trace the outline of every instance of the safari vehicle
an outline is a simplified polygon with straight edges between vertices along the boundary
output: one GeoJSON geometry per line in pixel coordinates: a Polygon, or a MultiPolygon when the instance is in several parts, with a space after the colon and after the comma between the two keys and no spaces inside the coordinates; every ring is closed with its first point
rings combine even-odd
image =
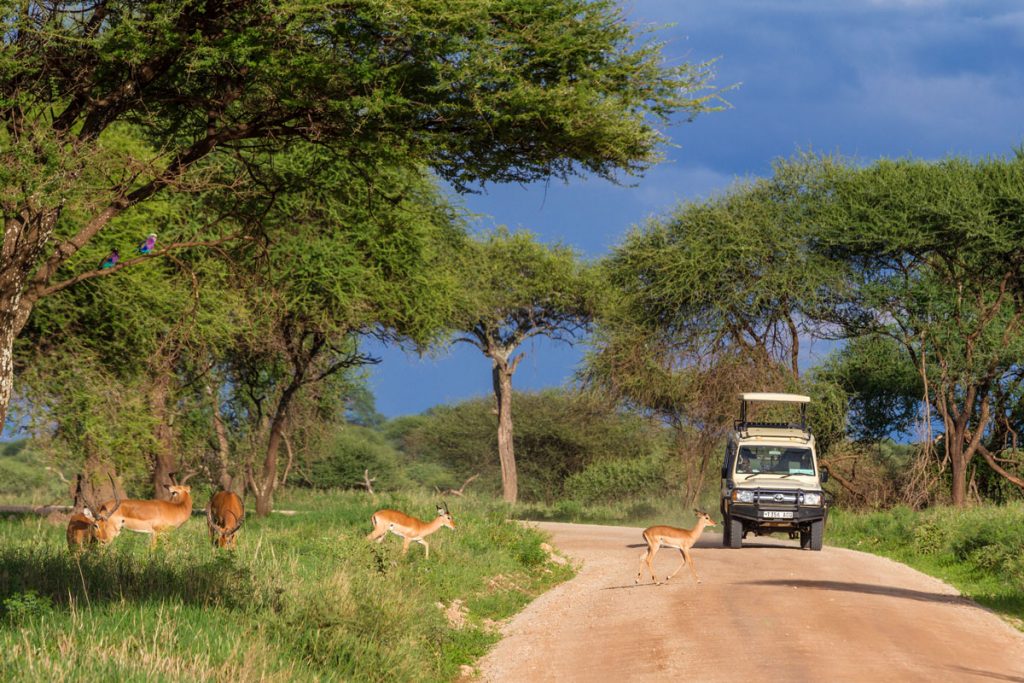
{"type": "Polygon", "coordinates": [[[828,470],[818,468],[814,437],[807,427],[806,410],[811,398],[802,395],[774,393],[742,393],[740,417],[728,439],[722,470],[721,511],[724,522],[723,546],[740,549],[744,536],[752,532],[757,536],[786,531],[792,539],[799,535],[801,548],[821,551],[828,509],[822,485],[828,478],[828,470]],[[767,421],[765,417],[790,412],[794,417],[799,409],[799,421],[767,421]]]}

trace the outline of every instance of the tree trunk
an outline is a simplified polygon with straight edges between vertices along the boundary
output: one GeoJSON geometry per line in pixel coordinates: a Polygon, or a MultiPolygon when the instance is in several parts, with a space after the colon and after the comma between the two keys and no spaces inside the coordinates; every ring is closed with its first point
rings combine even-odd
{"type": "Polygon", "coordinates": [[[254,495],[257,515],[263,517],[269,515],[273,506],[273,495],[277,482],[277,462],[280,449],[284,436],[284,431],[291,402],[302,384],[301,376],[297,376],[287,388],[283,391],[270,426],[270,432],[262,470],[258,478],[250,475],[250,486],[254,495]]]}
{"type": "Polygon", "coordinates": [[[512,377],[521,355],[510,364],[506,355],[494,354],[492,358],[492,377],[497,406],[498,425],[497,432],[497,441],[503,488],[503,498],[506,502],[516,504],[518,496],[518,484],[513,439],[512,402],[512,377]]]}
{"type": "Polygon", "coordinates": [[[150,389],[149,398],[151,412],[155,419],[154,438],[156,445],[153,467],[153,477],[154,495],[157,500],[170,500],[170,495],[166,487],[175,484],[171,476],[179,468],[175,453],[175,444],[168,407],[169,381],[169,372],[158,371],[154,377],[154,382],[150,389]]]}
{"type": "Polygon", "coordinates": [[[219,398],[211,385],[207,384],[205,388],[207,396],[211,398],[213,427],[217,442],[217,481],[221,489],[233,492],[244,498],[245,488],[244,477],[232,475],[230,471],[230,444],[220,408],[220,402],[219,398]]]}
{"type": "Polygon", "coordinates": [[[966,502],[968,461],[965,457],[962,440],[955,436],[951,436],[950,449],[951,477],[951,502],[956,507],[962,507],[966,502]]]}
{"type": "MultiPolygon", "coordinates": [[[[5,309],[0,314],[0,430],[6,425],[6,416],[13,392],[14,371],[13,356],[13,345],[16,335],[12,316],[8,315],[5,309]]],[[[4,303],[0,303],[0,307],[4,307],[4,303]]]]}

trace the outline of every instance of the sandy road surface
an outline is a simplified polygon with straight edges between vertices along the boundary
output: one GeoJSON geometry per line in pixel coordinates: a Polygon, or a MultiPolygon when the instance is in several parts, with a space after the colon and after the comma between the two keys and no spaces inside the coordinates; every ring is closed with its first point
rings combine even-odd
{"type": "MultiPolygon", "coordinates": [[[[696,585],[685,567],[669,584],[633,583],[643,548],[639,528],[543,523],[536,525],[552,534],[554,544],[583,564],[578,577],[540,597],[505,627],[503,640],[479,665],[483,682],[594,681],[683,681],[706,682],[763,681],[807,682],[1024,681],[1024,636],[995,616],[959,597],[953,588],[899,564],[867,554],[827,547],[820,552],[801,551],[795,541],[748,537],[742,550],[722,549],[720,535],[705,533],[692,553],[702,584],[696,585]]],[[[662,548],[654,563],[660,579],[675,569],[680,558],[678,551],[662,548]]]]}

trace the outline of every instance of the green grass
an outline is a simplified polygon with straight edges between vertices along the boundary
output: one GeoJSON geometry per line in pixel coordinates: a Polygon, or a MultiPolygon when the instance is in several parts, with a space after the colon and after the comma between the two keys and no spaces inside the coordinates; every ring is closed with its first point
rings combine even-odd
{"type": "Polygon", "coordinates": [[[75,558],[66,549],[63,528],[36,517],[0,519],[0,649],[0,680],[239,681],[440,681],[456,679],[461,665],[474,663],[499,637],[492,623],[511,616],[543,590],[570,577],[573,570],[549,562],[539,547],[543,536],[508,520],[504,506],[468,498],[450,502],[458,530],[442,529],[430,537],[430,560],[416,543],[403,558],[400,539],[390,535],[381,546],[366,542],[371,512],[380,507],[395,507],[425,519],[433,514],[433,499],[420,495],[380,496],[376,501],[357,493],[304,493],[279,501],[279,507],[297,510],[295,516],[274,515],[262,520],[251,514],[241,532],[237,552],[215,552],[208,546],[204,519],[195,517],[162,540],[157,551],[149,551],[147,537],[126,532],[110,547],[75,558]],[[456,600],[462,601],[465,625],[452,625],[444,612],[456,600]]]}
{"type": "Polygon", "coordinates": [[[960,509],[943,507],[917,512],[904,508],[897,508],[889,511],[857,514],[835,509],[830,515],[826,537],[826,543],[889,557],[953,585],[965,596],[1002,615],[1018,628],[1024,630],[1024,504],[1001,506],[983,506],[960,509]]]}

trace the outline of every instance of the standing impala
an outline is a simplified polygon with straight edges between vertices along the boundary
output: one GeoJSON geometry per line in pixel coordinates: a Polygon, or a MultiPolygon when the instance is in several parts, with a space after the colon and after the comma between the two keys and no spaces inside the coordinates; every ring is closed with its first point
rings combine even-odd
{"type": "Polygon", "coordinates": [[[437,516],[434,520],[428,523],[395,510],[387,509],[379,510],[372,515],[371,520],[374,530],[365,538],[381,543],[389,531],[403,538],[403,555],[407,552],[410,542],[417,542],[425,547],[425,558],[429,558],[429,544],[423,539],[438,530],[442,525],[454,530],[455,525],[446,503],[436,508],[437,516]]]}
{"type": "Polygon", "coordinates": [[[211,542],[215,547],[228,548],[234,548],[236,544],[236,535],[243,523],[245,515],[243,501],[237,494],[222,489],[212,497],[206,509],[207,519],[211,542]]]}
{"type": "Polygon", "coordinates": [[[116,512],[121,503],[112,475],[110,477],[115,498],[112,509],[105,513],[97,513],[95,504],[89,502],[85,496],[82,487],[82,475],[78,474],[75,496],[75,507],[81,502],[83,511],[72,513],[68,523],[66,534],[69,549],[73,552],[79,552],[84,549],[86,543],[106,545],[112,541],[120,532],[124,524],[120,519],[110,519],[111,515],[116,512]]]}
{"type": "Polygon", "coordinates": [[[171,497],[169,501],[127,499],[120,502],[119,510],[112,501],[108,501],[101,506],[100,512],[109,516],[113,520],[123,520],[123,527],[128,530],[151,535],[151,548],[156,547],[158,534],[177,528],[190,518],[192,511],[192,502],[189,485],[164,485],[171,497]]]}
{"type": "Polygon", "coordinates": [[[666,578],[666,583],[682,568],[683,564],[688,564],[695,580],[700,583],[689,551],[692,547],[706,526],[717,526],[705,511],[694,510],[698,517],[696,525],[691,529],[683,529],[661,525],[649,527],[643,531],[643,536],[649,548],[642,554],[640,567],[634,583],[639,583],[645,561],[655,584],[659,584],[655,576],[652,564],[655,555],[662,546],[678,548],[682,555],[682,560],[674,572],[666,578]]]}

